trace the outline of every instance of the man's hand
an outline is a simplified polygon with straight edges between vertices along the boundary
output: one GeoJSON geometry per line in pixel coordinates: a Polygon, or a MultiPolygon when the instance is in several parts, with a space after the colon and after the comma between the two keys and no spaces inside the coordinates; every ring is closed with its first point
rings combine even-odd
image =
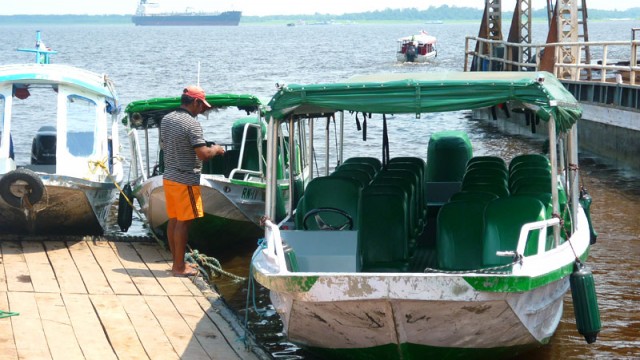
{"type": "Polygon", "coordinates": [[[223,155],[225,152],[224,148],[222,146],[218,145],[212,145],[210,148],[212,149],[213,155],[210,157],[214,157],[219,155],[223,155]]]}

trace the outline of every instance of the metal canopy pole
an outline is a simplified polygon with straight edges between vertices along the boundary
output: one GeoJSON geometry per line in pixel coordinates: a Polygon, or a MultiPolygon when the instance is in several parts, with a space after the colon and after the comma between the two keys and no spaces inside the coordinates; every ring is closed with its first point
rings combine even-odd
{"type": "Polygon", "coordinates": [[[278,132],[279,122],[272,117],[268,123],[267,129],[268,135],[267,161],[266,181],[265,206],[266,216],[270,219],[275,219],[276,215],[276,202],[277,180],[276,167],[278,138],[278,132]]]}
{"type": "MultiPolygon", "coordinates": [[[[555,118],[552,113],[549,119],[548,125],[549,137],[549,158],[551,165],[552,172],[551,173],[551,190],[552,198],[553,214],[560,214],[559,205],[558,186],[557,188],[558,181],[557,164],[558,166],[557,152],[557,148],[556,125],[555,118]]],[[[554,238],[556,246],[559,246],[560,231],[560,227],[554,227],[554,238]]]]}

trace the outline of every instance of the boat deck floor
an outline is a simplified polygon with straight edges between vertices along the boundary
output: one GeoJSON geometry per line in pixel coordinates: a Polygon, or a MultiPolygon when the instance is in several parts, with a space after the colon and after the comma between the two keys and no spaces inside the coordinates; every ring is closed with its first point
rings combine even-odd
{"type": "Polygon", "coordinates": [[[2,359],[255,359],[262,358],[255,347],[247,347],[241,340],[244,332],[218,294],[208,289],[201,278],[196,279],[172,277],[170,271],[170,254],[156,243],[142,242],[118,242],[90,239],[67,241],[32,241],[7,240],[0,237],[1,262],[0,268],[0,352],[2,359]]]}

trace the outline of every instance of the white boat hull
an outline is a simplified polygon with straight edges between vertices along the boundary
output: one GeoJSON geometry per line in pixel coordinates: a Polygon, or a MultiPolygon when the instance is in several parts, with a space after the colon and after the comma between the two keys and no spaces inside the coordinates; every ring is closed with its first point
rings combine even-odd
{"type": "MultiPolygon", "coordinates": [[[[246,182],[235,183],[231,180],[222,176],[210,175],[202,175],[200,187],[205,217],[194,221],[190,241],[199,241],[229,243],[237,243],[247,238],[256,239],[261,233],[259,222],[264,210],[264,188],[257,185],[252,186],[246,182]]],[[[162,183],[162,175],[147,179],[139,188],[134,189],[134,194],[151,228],[156,234],[164,236],[165,228],[168,221],[164,191],[162,183]]]]}
{"type": "Polygon", "coordinates": [[[413,61],[407,60],[407,58],[406,54],[399,52],[397,54],[397,61],[400,62],[425,63],[434,58],[437,56],[437,51],[433,51],[424,55],[416,55],[413,61]]]}

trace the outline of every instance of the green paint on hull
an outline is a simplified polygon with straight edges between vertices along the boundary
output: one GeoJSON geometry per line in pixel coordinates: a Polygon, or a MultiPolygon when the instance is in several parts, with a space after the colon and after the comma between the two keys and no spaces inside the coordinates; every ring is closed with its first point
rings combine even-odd
{"type": "Polygon", "coordinates": [[[436,347],[414,344],[402,344],[398,346],[393,344],[363,349],[326,349],[310,347],[305,347],[306,350],[322,359],[363,360],[396,359],[408,360],[437,359],[441,360],[446,359],[492,359],[490,360],[510,358],[536,348],[544,344],[539,344],[508,347],[486,348],[454,348],[436,347]]]}
{"type": "MultiPolygon", "coordinates": [[[[523,292],[532,290],[559,280],[571,274],[573,270],[573,263],[572,263],[538,277],[510,276],[478,277],[464,276],[465,281],[477,291],[494,292],[523,292]]],[[[584,262],[588,256],[588,250],[579,258],[584,262]]]]}
{"type": "MultiPolygon", "coordinates": [[[[232,247],[245,246],[255,246],[258,239],[264,235],[263,230],[252,222],[232,220],[211,215],[205,213],[205,217],[194,220],[190,227],[189,234],[189,245],[194,248],[202,252],[225,250],[232,247]]],[[[160,226],[162,234],[166,234],[167,223],[166,222],[160,226]]]]}

